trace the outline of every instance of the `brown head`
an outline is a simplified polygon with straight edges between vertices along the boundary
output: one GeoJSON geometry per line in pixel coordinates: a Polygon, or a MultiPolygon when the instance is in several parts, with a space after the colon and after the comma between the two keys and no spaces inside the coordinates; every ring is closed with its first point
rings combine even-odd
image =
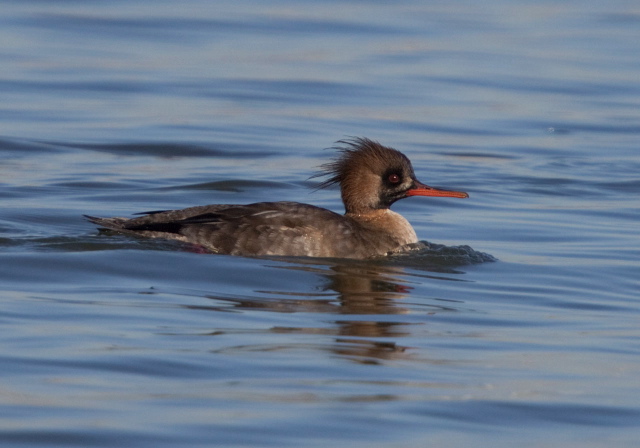
{"type": "Polygon", "coordinates": [[[395,201],[411,196],[433,196],[466,198],[469,194],[462,192],[442,190],[422,184],[416,178],[410,161],[405,155],[394,149],[383,146],[377,142],[364,138],[356,138],[348,140],[341,140],[336,147],[340,154],[334,161],[321,166],[322,172],[312,177],[331,176],[320,184],[319,189],[338,183],[340,187],[346,213],[365,213],[372,210],[389,208],[395,201]]]}

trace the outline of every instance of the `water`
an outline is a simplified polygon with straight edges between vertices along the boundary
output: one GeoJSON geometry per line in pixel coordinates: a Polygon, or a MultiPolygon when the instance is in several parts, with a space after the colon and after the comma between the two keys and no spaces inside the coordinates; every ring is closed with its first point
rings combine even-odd
{"type": "Polygon", "coordinates": [[[152,446],[271,446],[420,447],[427,446],[548,447],[636,447],[640,438],[639,222],[640,12],[636,2],[351,2],[188,2],[3,2],[0,35],[0,158],[1,442],[3,446],[152,446]],[[292,259],[252,259],[191,253],[178,244],[100,233],[80,215],[127,216],[136,212],[212,203],[237,203],[279,199],[307,202],[341,211],[337,190],[311,191],[308,178],[332,153],[324,149],[345,136],[367,136],[406,152],[423,182],[469,192],[468,200],[412,198],[394,205],[433,246],[430,251],[369,262],[292,259]],[[483,262],[483,252],[498,260],[483,262]]]}

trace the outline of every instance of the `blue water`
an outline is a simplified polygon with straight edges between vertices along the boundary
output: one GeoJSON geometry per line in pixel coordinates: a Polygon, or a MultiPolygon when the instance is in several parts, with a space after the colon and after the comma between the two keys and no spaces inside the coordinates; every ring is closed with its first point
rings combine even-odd
{"type": "Polygon", "coordinates": [[[173,447],[177,446],[350,447],[636,447],[640,438],[640,77],[640,10],[634,1],[603,2],[417,2],[247,2],[37,1],[1,2],[0,64],[0,445],[15,447],[173,447]],[[337,190],[312,191],[309,176],[332,155],[326,148],[346,136],[366,136],[407,153],[422,182],[469,192],[470,199],[412,198],[393,205],[433,247],[429,251],[377,261],[254,259],[193,253],[178,244],[99,232],[80,215],[116,216],[203,204],[295,200],[342,211],[337,190]]]}

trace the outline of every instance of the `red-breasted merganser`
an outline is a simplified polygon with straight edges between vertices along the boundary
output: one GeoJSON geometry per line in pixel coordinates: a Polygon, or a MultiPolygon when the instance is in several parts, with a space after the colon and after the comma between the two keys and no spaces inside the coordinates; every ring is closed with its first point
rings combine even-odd
{"type": "Polygon", "coordinates": [[[409,159],[401,152],[365,138],[338,141],[339,156],[333,161],[321,166],[322,172],[312,177],[329,176],[318,188],[339,184],[345,209],[344,216],[312,205],[293,202],[265,202],[242,205],[219,204],[193,207],[187,209],[144,213],[145,216],[134,218],[104,218],[85,216],[93,223],[119,232],[146,237],[172,239],[194,244],[214,253],[247,256],[298,256],[364,259],[389,254],[418,241],[415,231],[406,219],[388,208],[397,200],[412,196],[429,196],[467,198],[468,194],[464,192],[442,190],[425,185],[417,180],[409,159]]]}

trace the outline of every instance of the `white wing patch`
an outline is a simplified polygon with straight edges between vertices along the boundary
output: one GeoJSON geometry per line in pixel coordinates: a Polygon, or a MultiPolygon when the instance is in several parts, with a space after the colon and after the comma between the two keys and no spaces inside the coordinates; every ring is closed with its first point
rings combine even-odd
{"type": "Polygon", "coordinates": [[[276,210],[267,210],[265,211],[257,212],[250,215],[251,216],[261,216],[267,218],[276,218],[284,215],[284,213],[280,211],[276,210]]]}

